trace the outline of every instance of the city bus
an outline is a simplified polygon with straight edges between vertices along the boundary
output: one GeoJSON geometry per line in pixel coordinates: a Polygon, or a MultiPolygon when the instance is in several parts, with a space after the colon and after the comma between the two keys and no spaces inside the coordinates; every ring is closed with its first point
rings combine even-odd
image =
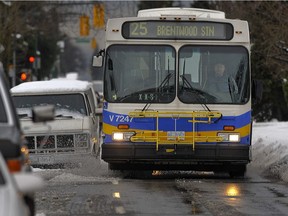
{"type": "Polygon", "coordinates": [[[103,132],[104,136],[101,148],[101,158],[108,163],[111,170],[181,170],[223,172],[227,173],[232,177],[244,177],[247,165],[251,160],[251,139],[252,119],[251,102],[253,94],[250,67],[250,48],[249,29],[247,21],[225,18],[225,13],[221,11],[191,8],[158,8],[139,11],[137,17],[129,17],[109,19],[106,26],[106,37],[105,48],[93,57],[93,67],[103,67],[104,77],[103,132]]]}

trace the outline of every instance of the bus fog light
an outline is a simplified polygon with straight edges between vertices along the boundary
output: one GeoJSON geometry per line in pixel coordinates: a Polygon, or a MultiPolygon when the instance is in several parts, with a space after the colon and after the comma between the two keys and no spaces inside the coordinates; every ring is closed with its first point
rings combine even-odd
{"type": "Polygon", "coordinates": [[[222,137],[223,140],[221,141],[226,142],[239,142],[240,140],[240,135],[238,134],[232,133],[234,134],[230,133],[218,133],[219,138],[220,137],[222,137]]]}
{"type": "Polygon", "coordinates": [[[119,141],[123,140],[124,136],[123,133],[119,132],[115,133],[112,134],[112,139],[118,141],[119,141]]]}
{"type": "Polygon", "coordinates": [[[239,142],[240,140],[239,134],[229,134],[229,141],[232,142],[239,142]]]}

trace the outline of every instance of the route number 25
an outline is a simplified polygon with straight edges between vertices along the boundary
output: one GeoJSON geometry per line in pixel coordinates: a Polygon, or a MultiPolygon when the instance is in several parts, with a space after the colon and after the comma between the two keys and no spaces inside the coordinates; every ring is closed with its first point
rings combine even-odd
{"type": "Polygon", "coordinates": [[[136,36],[143,35],[141,36],[146,35],[147,35],[147,25],[146,27],[147,23],[145,22],[142,22],[138,23],[131,23],[131,35],[136,36]]]}

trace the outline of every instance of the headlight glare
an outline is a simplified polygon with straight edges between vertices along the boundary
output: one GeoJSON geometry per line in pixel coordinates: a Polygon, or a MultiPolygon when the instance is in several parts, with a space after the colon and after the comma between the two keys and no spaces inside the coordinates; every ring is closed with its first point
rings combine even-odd
{"type": "Polygon", "coordinates": [[[121,132],[115,132],[117,133],[113,133],[113,140],[119,141],[123,140],[124,136],[125,135],[121,132]]]}
{"type": "Polygon", "coordinates": [[[114,132],[112,135],[112,139],[115,141],[129,141],[131,137],[132,136],[136,133],[135,132],[131,132],[131,131],[129,132],[114,132]]]}
{"type": "Polygon", "coordinates": [[[229,134],[229,141],[232,142],[239,142],[240,140],[239,134],[229,134]]]}
{"type": "Polygon", "coordinates": [[[218,133],[218,136],[222,137],[224,143],[225,142],[239,142],[240,140],[240,134],[236,133],[218,133]]]}

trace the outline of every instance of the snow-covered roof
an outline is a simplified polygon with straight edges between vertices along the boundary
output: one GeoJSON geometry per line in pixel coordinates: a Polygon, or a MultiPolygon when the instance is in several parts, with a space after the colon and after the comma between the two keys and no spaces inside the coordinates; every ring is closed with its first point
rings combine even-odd
{"type": "Polygon", "coordinates": [[[23,93],[27,94],[48,93],[59,93],[82,92],[92,87],[92,83],[91,83],[87,81],[74,80],[62,79],[53,79],[55,80],[45,81],[39,81],[27,82],[20,84],[16,86],[11,89],[11,93],[14,95],[19,94],[23,94],[23,93]]]}

